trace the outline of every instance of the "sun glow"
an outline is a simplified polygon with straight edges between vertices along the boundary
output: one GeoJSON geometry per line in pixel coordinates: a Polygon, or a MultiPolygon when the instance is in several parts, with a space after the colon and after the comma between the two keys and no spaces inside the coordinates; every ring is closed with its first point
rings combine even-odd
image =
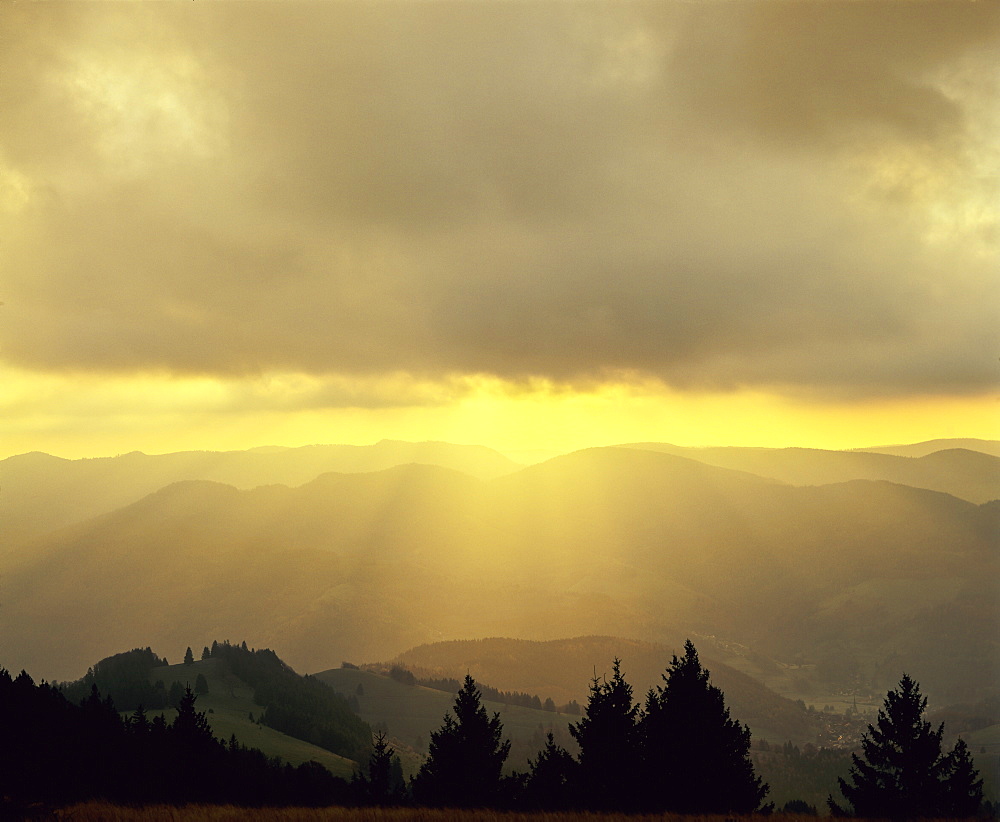
{"type": "Polygon", "coordinates": [[[296,446],[315,443],[367,444],[385,438],[479,443],[520,455],[525,452],[560,453],[586,447],[653,440],[688,446],[733,445],[775,447],[849,448],[952,436],[994,438],[1000,435],[995,397],[934,398],[830,404],[798,402],[756,390],[721,393],[677,392],[659,383],[609,382],[574,389],[542,380],[518,384],[481,376],[463,376],[435,382],[402,374],[375,378],[321,377],[299,374],[271,374],[250,380],[148,374],[133,376],[39,374],[6,368],[1,372],[0,415],[5,419],[0,458],[37,449],[68,458],[100,456],[137,450],[155,453],[183,450],[235,450],[266,445],[296,446]]]}

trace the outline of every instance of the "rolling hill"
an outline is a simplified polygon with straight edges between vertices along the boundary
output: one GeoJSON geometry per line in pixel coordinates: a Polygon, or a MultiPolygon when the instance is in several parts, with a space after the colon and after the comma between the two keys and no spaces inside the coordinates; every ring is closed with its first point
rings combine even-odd
{"type": "Polygon", "coordinates": [[[245,490],[205,481],[176,483],[120,509],[46,535],[33,543],[31,560],[0,578],[0,664],[62,678],[115,649],[152,643],[168,651],[221,636],[243,636],[257,646],[279,647],[297,670],[327,670],[345,659],[389,659],[404,648],[441,640],[501,635],[540,640],[569,636],[614,635],[667,643],[692,634],[744,645],[782,670],[771,683],[787,692],[810,688],[883,692],[906,668],[937,703],[978,698],[997,682],[997,503],[978,506],[945,494],[885,482],[855,481],[824,486],[797,487],[655,451],[611,448],[577,452],[487,481],[437,466],[410,465],[364,474],[327,474],[296,488],[268,486],[245,490]],[[786,673],[797,668],[810,676],[793,683],[786,673]]]}
{"type": "MultiPolygon", "coordinates": [[[[455,694],[417,685],[406,685],[384,675],[370,671],[341,667],[317,673],[316,677],[344,695],[354,694],[360,706],[360,716],[374,728],[384,730],[400,756],[406,775],[415,773],[426,754],[431,732],[440,728],[445,714],[450,713],[455,701],[455,694]]],[[[500,712],[506,738],[512,740],[511,753],[506,764],[508,772],[512,770],[527,771],[527,759],[535,757],[545,743],[545,733],[551,730],[563,746],[573,749],[574,743],[567,730],[568,723],[579,717],[518,706],[510,706],[483,698],[482,704],[490,714],[500,712]]]]}
{"type": "MultiPolygon", "coordinates": [[[[263,709],[253,700],[253,689],[221,665],[219,659],[195,660],[193,665],[177,664],[153,669],[152,677],[168,683],[175,681],[192,684],[199,673],[205,675],[210,691],[198,697],[197,709],[206,712],[208,721],[216,737],[227,741],[232,735],[246,747],[257,748],[269,756],[277,756],[294,766],[315,760],[336,776],[349,780],[356,768],[354,761],[303,740],[297,739],[265,725],[250,720],[250,715],[259,716],[263,709]]],[[[172,721],[175,711],[166,708],[163,712],[168,722],[172,721]]]]}
{"type": "Polygon", "coordinates": [[[243,451],[215,452],[204,451],[149,455],[137,452],[105,458],[69,460],[35,452],[0,460],[0,510],[4,525],[0,538],[0,564],[3,552],[37,535],[128,505],[172,483],[188,480],[213,481],[243,489],[274,484],[297,486],[311,481],[325,472],[367,473],[413,463],[437,465],[486,479],[512,472],[521,467],[490,448],[435,442],[413,443],[385,440],[369,446],[317,445],[294,448],[260,448],[243,451]]]}
{"type": "MultiPolygon", "coordinates": [[[[419,646],[401,654],[391,661],[422,677],[459,677],[467,673],[500,689],[550,695],[559,703],[573,699],[585,706],[591,679],[609,674],[613,658],[621,659],[626,680],[632,685],[636,699],[641,702],[649,689],[663,684],[662,676],[675,652],[682,652],[683,639],[670,648],[664,645],[612,637],[589,636],[547,641],[532,641],[502,638],[442,642],[419,646]]],[[[808,712],[804,706],[779,696],[751,677],[701,652],[702,663],[711,672],[712,682],[724,691],[727,706],[740,721],[750,725],[755,737],[781,743],[790,740],[797,744],[837,744],[819,715],[808,712]]],[[[696,643],[711,652],[711,640],[697,638],[696,643]]]]}
{"type": "MultiPolygon", "coordinates": [[[[95,671],[99,671],[97,682],[102,697],[111,697],[119,710],[130,716],[137,705],[127,695],[135,690],[129,681],[138,676],[147,680],[150,687],[155,683],[164,690],[151,689],[151,693],[165,695],[172,682],[194,689],[199,677],[204,677],[208,691],[197,696],[196,710],[204,713],[215,737],[227,743],[233,735],[244,746],[258,749],[270,757],[280,757],[284,762],[297,765],[312,761],[320,763],[336,776],[349,780],[356,768],[353,760],[312,743],[286,734],[254,719],[263,716],[264,706],[254,699],[255,689],[236,674],[223,657],[200,658],[189,664],[155,665],[146,667],[135,659],[143,653],[137,650],[116,655],[95,664],[84,679],[62,683],[60,687],[71,702],[78,702],[90,693],[89,681],[95,671]]],[[[149,719],[162,714],[169,726],[178,712],[172,707],[152,707],[153,699],[138,699],[138,704],[145,704],[149,719]]]]}

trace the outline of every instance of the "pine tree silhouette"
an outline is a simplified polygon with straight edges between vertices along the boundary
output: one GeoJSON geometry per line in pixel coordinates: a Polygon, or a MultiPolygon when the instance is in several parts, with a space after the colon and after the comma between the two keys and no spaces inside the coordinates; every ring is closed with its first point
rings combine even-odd
{"type": "Polygon", "coordinates": [[[144,707],[140,704],[129,718],[127,727],[130,734],[140,737],[145,737],[150,733],[151,725],[149,721],[144,707]]]}
{"type": "Polygon", "coordinates": [[[215,738],[204,712],[198,712],[195,707],[197,697],[190,687],[186,687],[178,707],[178,713],[170,727],[169,739],[174,756],[171,766],[174,771],[171,782],[172,798],[185,801],[205,801],[211,798],[213,787],[213,772],[218,770],[225,747],[215,738]]]}
{"type": "Polygon", "coordinates": [[[666,684],[648,692],[645,713],[640,724],[644,769],[644,804],[650,809],[688,813],[748,813],[758,810],[769,789],[756,774],[749,756],[750,730],[731,718],[721,690],[709,683],[709,671],[702,669],[695,646],[688,639],[683,657],[674,656],[663,678],[666,684]]]}
{"type": "Polygon", "coordinates": [[[610,680],[592,679],[585,715],[578,723],[570,725],[569,730],[580,746],[579,766],[580,794],[589,809],[631,810],[637,805],[639,782],[639,751],[637,729],[639,706],[633,703],[632,688],[621,673],[620,660],[616,658],[613,663],[613,673],[610,680]]]}
{"type": "Polygon", "coordinates": [[[974,766],[967,745],[963,739],[959,738],[952,750],[946,757],[943,781],[944,794],[940,810],[942,816],[953,817],[970,817],[977,814],[982,804],[983,794],[983,782],[974,766]]]}
{"type": "Polygon", "coordinates": [[[210,743],[214,745],[216,741],[204,712],[195,711],[197,696],[189,686],[184,688],[184,693],[178,705],[178,712],[171,726],[171,730],[175,738],[184,745],[192,748],[200,746],[204,747],[210,743]]]}
{"type": "Polygon", "coordinates": [[[362,804],[380,806],[401,804],[405,799],[405,789],[400,761],[393,748],[388,744],[386,734],[380,731],[375,734],[372,752],[369,758],[367,776],[359,771],[356,775],[353,783],[356,796],[362,804]]]}
{"type": "Polygon", "coordinates": [[[414,797],[420,804],[468,808],[496,806],[502,799],[503,780],[501,772],[510,750],[510,742],[502,740],[503,728],[498,712],[490,718],[481,703],[481,694],[471,676],[467,675],[453,707],[454,716],[446,714],[441,728],[431,733],[428,757],[412,782],[414,797]]]}
{"type": "Polygon", "coordinates": [[[546,744],[535,760],[529,762],[530,769],[524,792],[524,802],[529,808],[541,810],[557,810],[572,807],[576,799],[575,794],[578,764],[565,748],[555,743],[553,733],[549,731],[546,737],[546,744]]]}
{"type": "MultiPolygon", "coordinates": [[[[965,743],[960,739],[951,753],[942,756],[941,745],[943,723],[935,730],[923,717],[927,702],[913,679],[904,674],[897,689],[889,691],[878,714],[876,725],[870,725],[862,740],[862,756],[853,753],[849,781],[839,778],[840,790],[852,807],[855,815],[896,819],[905,819],[972,815],[979,809],[982,798],[982,783],[973,767],[965,743]]],[[[827,801],[834,815],[848,815],[831,796],[827,801]]]]}

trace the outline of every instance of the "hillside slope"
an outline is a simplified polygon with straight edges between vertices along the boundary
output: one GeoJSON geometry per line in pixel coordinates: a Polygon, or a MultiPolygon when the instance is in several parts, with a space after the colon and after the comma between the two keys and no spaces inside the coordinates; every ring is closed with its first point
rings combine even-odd
{"type": "MultiPolygon", "coordinates": [[[[142,673],[150,685],[157,683],[162,684],[164,697],[174,682],[193,689],[199,677],[205,677],[208,692],[197,695],[196,710],[204,712],[215,737],[227,743],[233,735],[244,746],[258,749],[270,757],[279,757],[285,762],[296,765],[311,761],[318,762],[339,777],[350,779],[355,768],[355,761],[305,741],[288,735],[255,720],[260,718],[264,709],[254,698],[254,688],[235,674],[223,658],[197,659],[191,664],[156,665],[140,671],[135,664],[131,665],[133,673],[142,673]]],[[[105,671],[117,661],[125,660],[135,657],[139,652],[129,652],[98,662],[90,669],[85,679],[61,684],[68,699],[77,702],[89,693],[91,687],[86,683],[93,671],[105,671]]],[[[124,680],[112,675],[99,676],[98,680],[101,696],[113,698],[116,707],[129,715],[135,708],[124,695],[124,680]]],[[[177,714],[173,707],[150,707],[150,700],[145,701],[149,719],[162,714],[169,725],[177,714]]]]}
{"type": "MultiPolygon", "coordinates": [[[[502,638],[442,642],[416,647],[397,656],[393,661],[420,676],[457,677],[469,672],[477,679],[501,689],[550,695],[559,703],[574,699],[585,706],[591,679],[609,674],[613,658],[620,658],[625,679],[632,685],[636,700],[641,702],[649,689],[663,684],[662,676],[675,652],[684,652],[679,641],[674,647],[613,637],[590,636],[542,642],[502,638]]],[[[702,663],[711,673],[712,682],[722,689],[733,716],[750,725],[755,737],[781,743],[790,740],[797,744],[836,744],[837,740],[819,715],[807,712],[803,706],[777,695],[749,676],[701,652],[702,663]]]]}
{"type": "Polygon", "coordinates": [[[615,635],[662,643],[693,634],[731,640],[788,665],[810,665],[832,686],[885,692],[905,666],[939,700],[972,699],[997,681],[997,504],[979,506],[936,492],[881,482],[860,481],[817,487],[794,487],[666,454],[631,449],[590,449],[486,482],[441,467],[409,465],[369,474],[327,474],[299,488],[274,486],[245,490],[207,482],[177,483],[124,508],[55,533],[35,544],[33,561],[4,575],[0,592],[0,664],[60,677],[115,649],[152,643],[176,656],[191,641],[208,643],[217,636],[242,636],[259,647],[279,647],[299,670],[326,670],[346,659],[388,659],[408,647],[445,639],[506,635],[539,640],[566,636],[615,635]]]}
{"type": "Polygon", "coordinates": [[[149,455],[137,452],[104,458],[68,460],[41,453],[24,454],[0,460],[0,512],[5,526],[0,534],[0,564],[4,546],[12,547],[15,543],[128,505],[172,483],[188,480],[213,481],[244,489],[276,484],[299,486],[329,472],[366,473],[414,463],[445,467],[487,480],[517,470],[519,466],[490,448],[435,442],[414,443],[384,440],[369,446],[335,445],[315,445],[296,448],[259,448],[246,451],[213,452],[199,451],[149,455]]]}
{"type": "MultiPolygon", "coordinates": [[[[342,667],[321,672],[314,676],[341,693],[355,696],[360,706],[360,716],[373,727],[385,731],[399,754],[407,775],[415,773],[426,754],[431,732],[440,729],[445,715],[451,713],[456,694],[417,685],[406,685],[387,676],[370,671],[342,667]]],[[[489,714],[500,713],[504,728],[504,737],[512,742],[510,755],[506,764],[506,771],[527,771],[528,758],[534,758],[545,743],[545,734],[551,730],[561,745],[572,749],[576,746],[568,732],[568,723],[579,717],[525,707],[508,705],[483,698],[482,703],[489,714]]]]}

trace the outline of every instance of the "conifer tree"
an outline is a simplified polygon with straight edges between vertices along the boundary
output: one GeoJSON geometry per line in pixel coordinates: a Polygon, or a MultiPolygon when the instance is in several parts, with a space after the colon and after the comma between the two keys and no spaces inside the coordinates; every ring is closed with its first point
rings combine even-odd
{"type": "Polygon", "coordinates": [[[363,804],[380,806],[401,804],[405,798],[405,784],[403,780],[401,763],[393,748],[388,744],[386,734],[380,730],[374,737],[372,753],[369,758],[367,776],[360,772],[355,775],[354,788],[358,798],[363,804]]]}
{"type": "Polygon", "coordinates": [[[186,650],[183,661],[183,664],[190,665],[194,664],[194,659],[192,650],[190,646],[186,650]]]}
{"type": "Polygon", "coordinates": [[[579,773],[581,792],[588,808],[599,809],[630,810],[634,808],[637,800],[639,756],[637,729],[639,706],[633,703],[632,688],[621,673],[620,660],[616,658],[613,663],[613,672],[610,680],[594,678],[591,683],[585,715],[578,723],[570,725],[569,730],[580,746],[579,773]]]}
{"type": "Polygon", "coordinates": [[[963,739],[959,738],[952,750],[946,757],[944,773],[944,794],[940,810],[942,816],[963,818],[974,816],[979,812],[983,798],[983,782],[975,768],[967,745],[963,739]]]}
{"type": "Polygon", "coordinates": [[[195,711],[195,706],[197,697],[190,687],[186,687],[177,708],[178,712],[171,726],[172,735],[185,746],[197,746],[206,747],[210,743],[215,743],[215,738],[204,712],[195,711]]]}
{"type": "MultiPolygon", "coordinates": [[[[965,743],[960,739],[949,755],[941,755],[942,724],[935,730],[923,717],[927,702],[913,679],[904,674],[897,689],[889,691],[874,726],[870,724],[862,740],[862,756],[853,753],[849,781],[839,778],[841,791],[852,807],[855,815],[899,819],[973,815],[979,809],[982,798],[982,782],[973,766],[965,743]]],[[[828,803],[834,814],[843,815],[847,812],[829,796],[828,803]]]]}
{"type": "Polygon", "coordinates": [[[549,731],[546,737],[546,744],[535,760],[529,762],[530,770],[525,787],[524,800],[529,808],[544,810],[554,810],[570,808],[574,803],[574,797],[578,764],[565,748],[555,743],[553,733],[549,731]]]}
{"type": "Polygon", "coordinates": [[[649,691],[640,730],[644,764],[644,803],[648,809],[687,813],[749,813],[758,810],[769,789],[755,773],[750,757],[750,729],[731,718],[722,691],[709,683],[709,671],[702,669],[694,644],[687,640],[683,658],[675,656],[663,677],[665,685],[649,691]]]}
{"type": "Polygon", "coordinates": [[[149,734],[151,726],[144,708],[141,703],[135,710],[129,719],[127,727],[130,733],[136,736],[143,737],[149,734]]]}
{"type": "Polygon", "coordinates": [[[431,733],[428,757],[412,782],[414,798],[422,804],[450,807],[495,807],[501,801],[503,781],[501,772],[510,750],[510,742],[503,740],[503,728],[498,712],[490,718],[481,703],[481,694],[471,676],[467,675],[453,707],[454,716],[446,714],[441,728],[431,733]]]}

